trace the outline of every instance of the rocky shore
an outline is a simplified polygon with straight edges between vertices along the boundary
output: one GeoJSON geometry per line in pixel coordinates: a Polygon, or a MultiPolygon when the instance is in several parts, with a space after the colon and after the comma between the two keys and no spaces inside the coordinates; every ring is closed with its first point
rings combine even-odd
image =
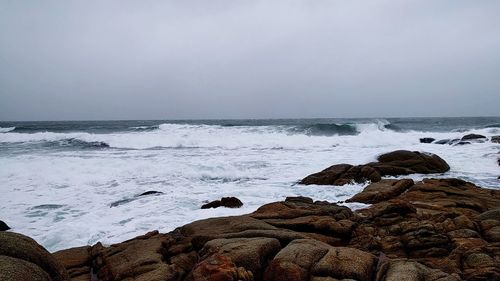
{"type": "MultiPolygon", "coordinates": [[[[64,250],[51,254],[33,240],[20,234],[7,231],[0,231],[0,280],[104,280],[214,280],[228,281],[233,280],[310,280],[314,281],[359,280],[393,281],[400,280],[500,280],[500,190],[486,189],[456,178],[431,178],[416,182],[410,179],[383,179],[388,175],[405,175],[413,173],[442,173],[449,169],[448,164],[437,156],[419,152],[397,151],[380,156],[377,162],[354,166],[348,164],[336,165],[301,180],[305,184],[341,185],[351,182],[370,182],[362,191],[347,201],[373,204],[366,208],[355,211],[335,203],[317,201],[304,197],[290,197],[281,202],[270,203],[247,215],[214,218],[192,222],[169,233],[151,232],[128,241],[105,247],[99,244],[64,250]]],[[[339,186],[324,188],[344,188],[339,186]]]]}

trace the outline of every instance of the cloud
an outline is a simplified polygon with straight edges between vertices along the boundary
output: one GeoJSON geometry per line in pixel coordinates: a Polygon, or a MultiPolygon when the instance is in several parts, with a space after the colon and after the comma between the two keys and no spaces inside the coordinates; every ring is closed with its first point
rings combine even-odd
{"type": "Polygon", "coordinates": [[[500,102],[500,20],[495,13],[500,7],[498,1],[322,1],[52,1],[37,2],[3,1],[0,6],[0,120],[219,118],[444,116],[483,115],[498,115],[497,106],[500,102]]]}

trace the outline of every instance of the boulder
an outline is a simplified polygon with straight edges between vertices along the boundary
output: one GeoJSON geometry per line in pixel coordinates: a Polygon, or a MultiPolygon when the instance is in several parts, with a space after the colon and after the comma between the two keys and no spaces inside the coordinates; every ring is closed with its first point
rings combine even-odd
{"type": "Polygon", "coordinates": [[[487,137],[482,135],[476,134],[469,134],[464,136],[460,139],[463,141],[468,140],[478,140],[480,139],[485,140],[486,138],[487,137]]]}
{"type": "Polygon", "coordinates": [[[0,220],[0,231],[5,231],[10,229],[10,227],[4,222],[0,220]]]}
{"type": "Polygon", "coordinates": [[[427,174],[434,173],[443,173],[449,170],[449,165],[442,159],[436,155],[428,153],[415,152],[404,150],[398,150],[378,156],[378,162],[374,162],[363,165],[354,166],[347,164],[340,164],[332,166],[320,172],[307,176],[298,183],[308,185],[314,184],[319,185],[343,185],[351,183],[362,183],[368,181],[373,182],[377,182],[381,180],[383,176],[392,176],[405,175],[417,173],[427,174]]]}
{"type": "Polygon", "coordinates": [[[436,141],[435,140],[434,144],[448,144],[453,140],[449,139],[444,139],[436,141]]]}
{"type": "Polygon", "coordinates": [[[235,208],[239,208],[244,205],[243,204],[238,198],[234,197],[224,197],[219,200],[216,200],[208,203],[201,206],[201,209],[216,208],[220,207],[235,208]]]}
{"type": "Polygon", "coordinates": [[[414,185],[413,180],[409,179],[396,180],[390,179],[384,179],[378,182],[372,183],[363,189],[364,190],[346,201],[347,202],[357,202],[371,204],[376,203],[390,199],[395,197],[399,195],[405,191],[409,188],[414,185]]]}
{"type": "Polygon", "coordinates": [[[442,173],[447,172],[450,168],[448,164],[441,158],[435,154],[418,152],[416,151],[399,150],[381,155],[377,158],[379,162],[370,165],[374,167],[380,171],[382,175],[392,175],[390,176],[404,175],[416,173],[426,174],[435,173],[442,173]]]}
{"type": "Polygon", "coordinates": [[[435,141],[435,140],[434,138],[426,137],[424,138],[420,138],[420,143],[431,143],[435,141]]]}
{"type": "Polygon", "coordinates": [[[71,280],[76,281],[74,280],[82,281],[91,279],[92,263],[92,247],[88,246],[82,246],[84,247],[79,247],[62,250],[57,252],[53,253],[54,258],[60,262],[66,269],[68,273],[71,280]]]}
{"type": "Polygon", "coordinates": [[[338,247],[334,247],[314,240],[306,239],[300,239],[294,241],[281,250],[272,261],[266,271],[264,280],[275,281],[316,280],[313,278],[324,277],[329,277],[333,280],[341,279],[366,280],[372,280],[372,277],[376,262],[376,257],[369,253],[354,248],[338,247]]]}
{"type": "Polygon", "coordinates": [[[0,280],[42,280],[61,281],[70,280],[66,270],[49,252],[31,238],[17,233],[9,232],[0,232],[0,256],[3,262],[0,263],[5,271],[1,270],[0,271],[4,275],[0,280]],[[23,276],[23,278],[17,279],[16,276],[23,276]],[[2,278],[6,276],[11,275],[10,278],[2,278]]]}
{"type": "Polygon", "coordinates": [[[500,143],[500,136],[492,136],[490,140],[491,142],[496,143],[500,143]]]}
{"type": "Polygon", "coordinates": [[[276,254],[282,248],[280,243],[277,239],[271,238],[259,237],[257,238],[247,238],[215,239],[206,243],[199,253],[201,262],[198,263],[193,270],[193,280],[221,280],[210,276],[224,275],[231,271],[235,273],[241,272],[248,273],[243,275],[251,276],[259,281],[262,277],[264,269],[267,267],[268,263],[276,254]],[[218,261],[222,260],[233,269],[228,271],[227,268],[213,268],[213,260],[218,261]]]}
{"type": "Polygon", "coordinates": [[[389,261],[382,264],[382,268],[378,273],[376,280],[379,281],[398,281],[402,280],[409,281],[418,281],[422,280],[431,281],[458,281],[461,280],[452,275],[446,273],[440,270],[430,268],[419,263],[414,261],[404,260],[395,260],[389,261]]]}
{"type": "Polygon", "coordinates": [[[30,262],[20,259],[14,258],[7,256],[0,255],[0,280],[31,281],[51,281],[51,279],[47,272],[46,272],[38,266],[30,262]]]}

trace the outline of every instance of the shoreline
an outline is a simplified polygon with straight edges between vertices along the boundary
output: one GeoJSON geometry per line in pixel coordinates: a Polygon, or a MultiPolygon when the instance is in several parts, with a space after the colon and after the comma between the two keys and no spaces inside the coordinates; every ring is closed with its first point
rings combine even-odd
{"type": "MultiPolygon", "coordinates": [[[[283,201],[263,205],[253,213],[237,216],[209,218],[192,222],[167,233],[151,232],[123,242],[104,247],[101,243],[63,250],[50,254],[34,241],[21,235],[10,232],[0,232],[0,237],[5,243],[0,248],[0,256],[29,261],[33,276],[49,276],[38,280],[185,280],[336,280],[345,279],[368,280],[471,280],[500,280],[500,190],[486,189],[456,178],[425,179],[415,182],[410,179],[383,179],[395,173],[406,175],[414,172],[433,173],[449,169],[449,165],[437,156],[405,151],[397,151],[379,156],[379,161],[357,166],[338,164],[305,178],[302,183],[326,184],[325,188],[340,188],[349,181],[369,182],[362,191],[347,201],[372,205],[355,211],[337,204],[304,197],[290,197],[283,201]],[[11,239],[22,242],[10,248],[11,239]],[[24,244],[29,244],[28,251],[21,253],[24,244]],[[424,160],[415,162],[415,156],[424,160]]],[[[25,264],[4,262],[1,266],[10,266],[10,272],[26,271],[25,264]]]]}

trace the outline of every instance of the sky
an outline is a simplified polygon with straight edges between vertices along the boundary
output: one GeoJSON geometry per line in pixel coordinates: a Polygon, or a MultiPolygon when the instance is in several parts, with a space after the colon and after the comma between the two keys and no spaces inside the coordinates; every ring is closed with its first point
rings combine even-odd
{"type": "Polygon", "coordinates": [[[0,0],[0,120],[65,120],[266,118],[492,116],[500,116],[500,1],[422,0],[375,0],[365,1],[347,0],[267,1],[263,0],[93,1],[28,1],[0,0]]]}

